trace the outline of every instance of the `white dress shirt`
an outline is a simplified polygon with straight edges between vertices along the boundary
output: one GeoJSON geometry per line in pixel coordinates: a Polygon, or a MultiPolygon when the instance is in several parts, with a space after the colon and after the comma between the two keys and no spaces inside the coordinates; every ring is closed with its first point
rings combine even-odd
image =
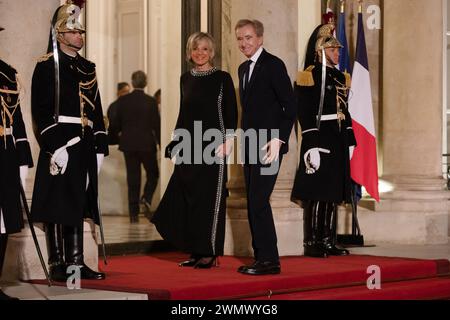
{"type": "MultiPolygon", "coordinates": [[[[258,60],[263,51],[263,47],[260,47],[256,52],[249,60],[253,61],[252,62],[250,65],[250,69],[249,74],[248,81],[250,84],[251,78],[251,77],[253,73],[256,63],[258,60]]],[[[245,82],[244,84],[244,90],[245,88],[245,82]]]]}

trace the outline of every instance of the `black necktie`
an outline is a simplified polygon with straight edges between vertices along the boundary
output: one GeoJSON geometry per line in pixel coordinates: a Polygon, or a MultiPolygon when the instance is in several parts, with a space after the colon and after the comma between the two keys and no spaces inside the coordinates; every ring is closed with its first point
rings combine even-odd
{"type": "Polygon", "coordinates": [[[252,60],[248,60],[246,63],[244,73],[245,71],[244,78],[244,90],[246,91],[248,87],[249,83],[250,75],[250,67],[252,63],[252,60]]]}

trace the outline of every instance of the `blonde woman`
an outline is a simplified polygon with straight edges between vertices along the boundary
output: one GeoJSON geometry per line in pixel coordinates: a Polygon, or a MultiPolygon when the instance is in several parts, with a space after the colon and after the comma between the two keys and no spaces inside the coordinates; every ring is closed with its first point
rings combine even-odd
{"type": "Polygon", "coordinates": [[[190,254],[190,259],[180,263],[180,267],[190,267],[207,269],[215,265],[217,257],[223,255],[225,231],[226,187],[227,176],[226,159],[232,150],[233,136],[226,134],[237,129],[237,105],[234,84],[229,74],[214,67],[215,46],[214,39],[207,33],[195,33],[189,37],[186,49],[187,60],[192,63],[193,69],[181,76],[180,87],[181,100],[180,109],[173,141],[166,150],[166,157],[177,159],[174,171],[162,200],[152,220],[162,237],[181,250],[190,254]],[[220,135],[212,149],[211,141],[202,141],[206,131],[211,130],[220,135]],[[183,146],[182,150],[175,154],[174,150],[183,146]],[[187,134],[189,139],[184,135],[180,140],[180,132],[187,134]],[[213,163],[207,160],[208,156],[215,159],[213,163]],[[202,144],[193,143],[200,140],[202,144]]]}

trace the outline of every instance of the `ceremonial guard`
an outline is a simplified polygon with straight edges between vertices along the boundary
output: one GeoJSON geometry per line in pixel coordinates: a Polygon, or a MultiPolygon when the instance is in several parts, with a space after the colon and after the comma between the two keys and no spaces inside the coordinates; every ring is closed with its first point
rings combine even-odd
{"type": "MultiPolygon", "coordinates": [[[[20,201],[21,185],[25,186],[25,181],[28,171],[33,165],[32,157],[24,123],[20,107],[20,84],[16,70],[0,59],[0,96],[1,100],[0,113],[0,276],[3,266],[7,245],[8,235],[20,232],[23,227],[22,209],[20,201]]],[[[0,289],[0,300],[8,300],[13,299],[6,295],[0,289]]],[[[5,30],[0,27],[0,31],[5,30]]]]}
{"type": "Polygon", "coordinates": [[[351,79],[349,75],[341,72],[335,67],[338,63],[340,43],[333,35],[334,28],[333,24],[325,24],[316,28],[309,41],[305,65],[305,71],[300,72],[297,81],[298,107],[298,116],[302,132],[302,142],[299,169],[296,176],[291,199],[302,206],[304,210],[304,250],[306,256],[319,257],[326,257],[330,255],[348,255],[349,251],[336,247],[336,223],[337,205],[351,202],[350,161],[356,141],[352,127],[352,122],[347,105],[351,79]]]}
{"type": "Polygon", "coordinates": [[[75,1],[69,1],[56,10],[53,18],[48,53],[38,61],[32,78],[32,112],[36,135],[41,148],[38,163],[31,211],[34,221],[44,223],[47,243],[51,279],[55,281],[65,281],[68,275],[65,269],[69,266],[79,266],[82,279],[105,279],[105,274],[91,270],[84,262],[83,237],[83,229],[84,219],[92,219],[97,225],[101,225],[101,217],[98,204],[98,174],[104,156],[108,155],[108,144],[100,96],[97,82],[95,65],[78,54],[84,45],[83,35],[85,31],[78,21],[81,8],[75,1]]]}

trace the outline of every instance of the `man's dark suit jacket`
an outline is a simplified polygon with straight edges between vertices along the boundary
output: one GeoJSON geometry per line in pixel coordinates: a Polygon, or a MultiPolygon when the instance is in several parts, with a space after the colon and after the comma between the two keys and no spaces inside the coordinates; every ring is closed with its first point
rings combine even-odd
{"type": "Polygon", "coordinates": [[[118,145],[119,143],[119,138],[117,130],[117,129],[113,126],[117,124],[117,119],[116,121],[117,116],[118,106],[118,100],[115,100],[109,107],[107,111],[107,117],[109,122],[108,137],[108,144],[111,145],[118,145]]]}
{"type": "Polygon", "coordinates": [[[117,121],[114,126],[120,134],[119,149],[124,152],[129,151],[152,151],[156,150],[156,145],[160,143],[160,117],[156,100],[152,97],[144,93],[144,90],[134,90],[133,92],[118,99],[117,116],[117,121]]]}
{"type": "Polygon", "coordinates": [[[240,98],[243,111],[242,116],[242,128],[244,131],[248,129],[279,129],[279,139],[285,142],[280,150],[281,154],[287,153],[289,139],[296,116],[297,109],[292,85],[288,75],[286,67],[283,61],[277,57],[263,50],[259,58],[254,67],[253,72],[248,87],[244,91],[243,86],[245,67],[245,62],[240,66],[238,71],[240,82],[240,98]]]}

